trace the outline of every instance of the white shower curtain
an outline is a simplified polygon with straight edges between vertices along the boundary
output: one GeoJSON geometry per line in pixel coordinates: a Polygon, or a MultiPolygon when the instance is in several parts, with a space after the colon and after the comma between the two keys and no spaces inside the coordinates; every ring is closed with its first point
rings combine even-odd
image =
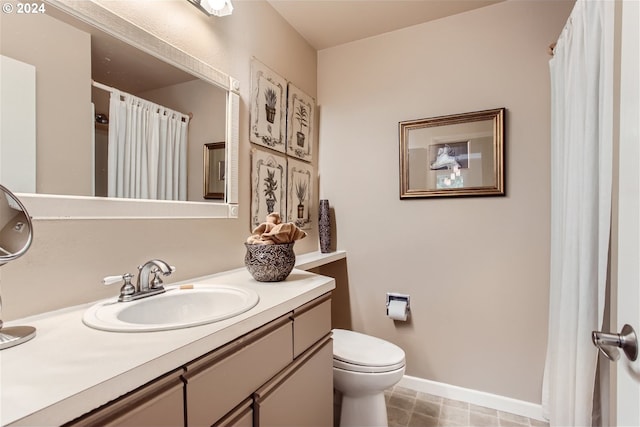
{"type": "Polygon", "coordinates": [[[189,118],[179,113],[128,94],[113,90],[110,97],[110,110],[108,154],[108,197],[115,197],[168,200],[187,200],[187,135],[189,118]]]}
{"type": "Polygon", "coordinates": [[[607,275],[611,210],[613,110],[613,1],[577,0],[569,19],[559,38],[550,62],[551,84],[551,245],[549,331],[542,400],[544,414],[550,421],[551,426],[591,426],[598,350],[591,344],[591,331],[602,328],[607,275]]]}

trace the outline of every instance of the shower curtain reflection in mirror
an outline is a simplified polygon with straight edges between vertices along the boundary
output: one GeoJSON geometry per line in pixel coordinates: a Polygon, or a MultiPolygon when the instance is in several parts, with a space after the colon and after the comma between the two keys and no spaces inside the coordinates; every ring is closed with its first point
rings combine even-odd
{"type": "Polygon", "coordinates": [[[110,96],[108,150],[108,197],[168,200],[187,200],[187,145],[189,116],[183,114],[126,93],[113,89],[110,96]]]}

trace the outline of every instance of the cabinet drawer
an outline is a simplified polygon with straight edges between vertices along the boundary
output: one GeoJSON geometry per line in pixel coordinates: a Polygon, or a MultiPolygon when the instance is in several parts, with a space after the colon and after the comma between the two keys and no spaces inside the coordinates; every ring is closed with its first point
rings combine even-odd
{"type": "Polygon", "coordinates": [[[256,392],[254,396],[254,403],[255,418],[258,427],[270,427],[285,426],[308,427],[329,426],[333,425],[333,353],[332,340],[327,336],[302,355],[289,367],[256,392]]]}
{"type": "Polygon", "coordinates": [[[184,425],[184,385],[180,377],[181,371],[168,375],[138,389],[106,405],[65,425],[65,427],[122,427],[126,426],[135,427],[175,427],[184,425]]]}
{"type": "Polygon", "coordinates": [[[284,368],[293,360],[292,335],[292,322],[286,316],[253,332],[229,345],[187,366],[184,376],[187,382],[186,395],[187,422],[190,427],[201,426],[210,426],[251,395],[259,387],[284,368]]]}
{"type": "Polygon", "coordinates": [[[328,293],[294,310],[293,314],[294,328],[294,358],[296,358],[315,343],[331,331],[331,294],[328,293]]]}

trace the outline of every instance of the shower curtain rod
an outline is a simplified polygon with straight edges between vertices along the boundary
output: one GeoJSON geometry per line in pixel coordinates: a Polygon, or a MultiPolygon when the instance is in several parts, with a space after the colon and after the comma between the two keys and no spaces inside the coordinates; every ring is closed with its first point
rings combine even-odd
{"type": "MultiPolygon", "coordinates": [[[[113,87],[111,87],[102,83],[92,80],[92,86],[97,88],[108,92],[112,92],[117,91],[123,94],[141,99],[144,99],[134,95],[130,94],[113,87]]],[[[189,120],[193,119],[193,115],[192,111],[187,114],[182,113],[174,110],[168,109],[174,111],[182,116],[182,119],[185,120],[189,119],[189,120]]],[[[159,106],[163,108],[167,107],[159,106]]]]}

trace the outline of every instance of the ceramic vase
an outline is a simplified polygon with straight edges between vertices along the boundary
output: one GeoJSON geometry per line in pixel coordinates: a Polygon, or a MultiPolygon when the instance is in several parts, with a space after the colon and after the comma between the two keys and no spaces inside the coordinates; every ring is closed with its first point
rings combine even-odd
{"type": "Polygon", "coordinates": [[[285,280],[292,270],[295,264],[296,257],[293,248],[295,242],[281,244],[251,244],[245,243],[246,250],[245,261],[245,266],[255,280],[262,282],[276,282],[285,280]]]}
{"type": "Polygon", "coordinates": [[[319,234],[320,250],[322,253],[326,253],[331,252],[331,231],[330,210],[329,201],[326,199],[321,199],[319,203],[319,234]]]}

